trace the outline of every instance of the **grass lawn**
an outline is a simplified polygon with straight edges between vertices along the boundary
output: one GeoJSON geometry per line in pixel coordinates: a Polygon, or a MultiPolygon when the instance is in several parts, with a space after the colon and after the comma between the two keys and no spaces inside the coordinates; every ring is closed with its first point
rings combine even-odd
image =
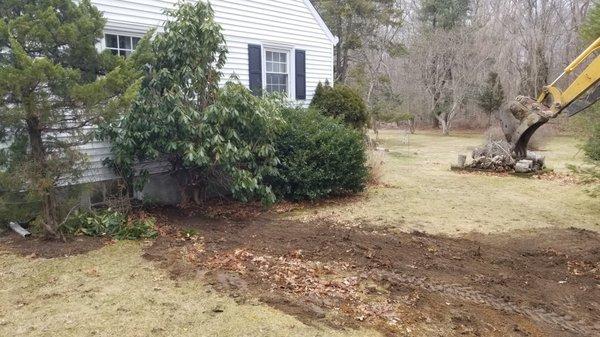
{"type": "MultiPolygon", "coordinates": [[[[197,278],[172,280],[166,270],[142,257],[147,243],[118,242],[85,254],[51,259],[18,256],[0,246],[0,336],[379,336],[379,332],[367,329],[342,330],[319,324],[305,324],[296,318],[256,301],[239,300],[217,291],[197,278]]],[[[369,189],[364,195],[346,200],[331,201],[278,216],[288,219],[312,220],[325,218],[346,222],[389,227],[405,232],[420,231],[428,233],[461,236],[474,232],[499,234],[515,230],[576,227],[596,231],[600,230],[600,201],[587,196],[577,184],[562,176],[569,173],[565,165],[581,163],[582,155],[578,153],[576,140],[566,137],[557,137],[550,142],[545,152],[548,165],[560,174],[549,179],[535,179],[477,174],[459,174],[449,170],[451,162],[481,142],[481,136],[474,134],[458,134],[448,137],[426,132],[408,136],[395,131],[381,131],[382,144],[390,150],[383,158],[382,183],[369,189]]]]}
{"type": "Polygon", "coordinates": [[[202,336],[372,336],[373,332],[356,331],[342,332],[322,327],[310,327],[291,317],[259,303],[237,304],[232,298],[215,293],[210,287],[195,280],[181,281],[171,280],[165,271],[142,258],[142,245],[138,243],[121,242],[84,255],[47,260],[17,257],[11,254],[0,254],[0,336],[202,336]]]}
{"type": "Polygon", "coordinates": [[[548,167],[555,170],[559,176],[540,180],[516,177],[478,174],[461,174],[450,171],[450,164],[455,162],[458,154],[468,154],[472,148],[482,143],[482,136],[478,134],[455,134],[446,138],[431,132],[420,132],[414,135],[408,135],[394,131],[383,131],[379,133],[383,144],[390,152],[383,157],[383,185],[370,188],[364,197],[353,202],[340,204],[332,203],[322,207],[298,212],[298,217],[334,217],[344,221],[363,222],[393,227],[405,231],[420,231],[453,235],[462,235],[471,231],[490,233],[509,231],[517,229],[578,227],[598,231],[600,227],[600,201],[585,194],[582,187],[561,176],[569,174],[567,164],[581,164],[584,156],[577,148],[578,143],[575,139],[563,136],[553,138],[542,153],[546,156],[548,167]]]}

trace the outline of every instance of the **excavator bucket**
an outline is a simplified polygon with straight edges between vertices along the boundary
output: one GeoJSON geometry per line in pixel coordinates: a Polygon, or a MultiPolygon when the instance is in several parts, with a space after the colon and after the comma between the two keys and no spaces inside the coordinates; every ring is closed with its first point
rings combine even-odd
{"type": "Polygon", "coordinates": [[[517,160],[526,158],[528,144],[532,136],[537,130],[551,119],[552,113],[549,108],[532,98],[523,96],[519,96],[509,107],[508,111],[502,116],[502,128],[505,135],[506,139],[512,146],[513,155],[517,160]]]}
{"type": "MultiPolygon", "coordinates": [[[[526,158],[527,154],[528,143],[535,132],[542,126],[547,123],[550,119],[555,118],[558,114],[549,107],[544,104],[539,102],[532,98],[524,96],[519,96],[515,101],[511,103],[507,112],[501,117],[503,130],[507,141],[511,144],[513,157],[518,160],[526,158]]],[[[569,118],[583,111],[595,103],[600,100],[600,81],[591,86],[586,93],[582,95],[565,107],[561,109],[569,118]]]]}
{"type": "Polygon", "coordinates": [[[525,158],[527,154],[527,146],[533,134],[543,125],[563,112],[570,117],[586,109],[600,99],[600,57],[597,53],[600,49],[600,37],[570,64],[565,69],[561,75],[551,84],[543,88],[538,100],[520,95],[501,116],[503,130],[506,138],[512,148],[512,156],[518,160],[525,158]],[[563,91],[556,84],[562,79],[568,79],[577,69],[582,69],[577,76],[573,78],[563,91]]]}

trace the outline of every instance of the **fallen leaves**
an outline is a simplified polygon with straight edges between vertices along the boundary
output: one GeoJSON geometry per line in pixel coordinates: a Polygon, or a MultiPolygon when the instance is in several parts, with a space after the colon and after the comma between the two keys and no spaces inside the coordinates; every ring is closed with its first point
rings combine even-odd
{"type": "Polygon", "coordinates": [[[580,181],[575,175],[562,173],[552,171],[550,172],[546,172],[532,176],[532,178],[545,181],[555,181],[560,183],[563,185],[575,185],[580,183],[580,181]]]}
{"type": "Polygon", "coordinates": [[[600,280],[600,262],[582,261],[567,261],[567,266],[570,274],[577,276],[591,276],[595,278],[600,280]]]}
{"type": "Polygon", "coordinates": [[[307,302],[305,306],[313,312],[318,312],[320,318],[325,317],[323,309],[344,314],[358,321],[365,321],[375,324],[386,324],[392,327],[398,325],[400,321],[397,308],[398,304],[387,300],[384,292],[373,294],[362,284],[367,280],[367,276],[358,276],[350,274],[351,266],[346,264],[338,263],[327,264],[317,261],[312,261],[305,258],[301,250],[294,250],[282,256],[258,255],[246,249],[237,249],[221,253],[217,253],[205,259],[201,266],[210,270],[233,272],[242,276],[246,275],[251,278],[259,279],[268,292],[275,293],[287,298],[287,301],[299,303],[307,302]],[[372,300],[376,296],[380,300],[372,300]],[[248,275],[251,271],[254,275],[248,275]]]}

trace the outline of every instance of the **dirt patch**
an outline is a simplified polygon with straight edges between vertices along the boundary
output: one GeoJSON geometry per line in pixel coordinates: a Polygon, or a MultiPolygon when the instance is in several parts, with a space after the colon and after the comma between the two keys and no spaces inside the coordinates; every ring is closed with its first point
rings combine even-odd
{"type": "MultiPolygon", "coordinates": [[[[360,201],[362,197],[361,195],[352,195],[350,196],[336,196],[323,200],[311,202],[312,201],[293,202],[287,201],[279,202],[271,207],[265,207],[259,202],[247,202],[245,203],[232,200],[222,199],[213,199],[205,201],[200,205],[187,205],[183,208],[178,210],[178,216],[184,215],[188,217],[201,216],[210,219],[222,219],[242,221],[250,219],[258,219],[267,217],[271,217],[296,211],[300,211],[329,206],[338,206],[360,201]]],[[[158,206],[151,210],[160,216],[173,211],[172,209],[158,206]]],[[[398,188],[388,184],[372,185],[387,188],[398,188]]]]}
{"type": "Polygon", "coordinates": [[[14,233],[9,233],[0,236],[0,249],[16,254],[33,258],[53,258],[70,256],[82,254],[99,249],[110,241],[101,238],[83,237],[85,236],[70,238],[65,242],[61,241],[45,240],[41,238],[23,238],[14,233]]]}
{"type": "Polygon", "coordinates": [[[600,237],[597,233],[575,230],[550,230],[507,236],[476,236],[458,239],[415,233],[409,234],[374,230],[320,220],[306,222],[256,219],[242,223],[233,221],[183,217],[174,212],[166,215],[174,226],[161,228],[161,236],[145,253],[146,258],[157,261],[176,277],[203,277],[220,290],[242,301],[258,298],[263,302],[310,323],[317,321],[344,328],[366,325],[392,335],[420,331],[423,336],[433,327],[445,335],[526,336],[563,336],[598,335],[600,328],[597,323],[600,318],[600,237]],[[193,230],[199,235],[188,235],[193,230]]]}

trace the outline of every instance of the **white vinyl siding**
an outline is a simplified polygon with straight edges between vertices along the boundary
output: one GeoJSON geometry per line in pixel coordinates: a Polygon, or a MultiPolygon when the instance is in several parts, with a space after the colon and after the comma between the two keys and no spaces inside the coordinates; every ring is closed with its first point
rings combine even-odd
{"type": "MultiPolygon", "coordinates": [[[[304,0],[212,0],[210,2],[215,12],[216,21],[222,26],[229,52],[228,61],[223,70],[224,81],[234,75],[245,85],[249,86],[248,53],[248,44],[260,44],[263,48],[271,46],[283,47],[291,51],[289,61],[293,60],[293,50],[297,49],[306,51],[306,84],[307,92],[306,103],[310,102],[318,83],[327,80],[333,83],[333,43],[304,0]]],[[[107,20],[105,31],[112,34],[125,34],[141,36],[150,29],[154,28],[160,31],[167,18],[164,14],[164,9],[174,9],[178,0],[92,0],[107,20]]],[[[294,72],[290,72],[290,77],[294,76],[294,72]]]]}
{"type": "MultiPolygon", "coordinates": [[[[272,47],[285,50],[287,54],[287,91],[289,97],[295,97],[294,84],[294,55],[296,49],[306,51],[306,99],[300,103],[307,105],[313,97],[317,84],[326,81],[333,82],[333,38],[328,31],[324,30],[322,22],[304,0],[210,0],[215,13],[215,19],[222,26],[228,49],[227,62],[223,70],[223,79],[226,80],[233,76],[237,77],[244,86],[249,86],[248,44],[261,45],[263,50],[263,86],[266,86],[265,51],[272,47]]],[[[164,13],[165,9],[175,9],[178,0],[91,0],[92,4],[99,9],[107,20],[105,27],[105,34],[128,37],[142,37],[149,29],[155,29],[160,33],[167,18],[164,13]]],[[[104,159],[111,156],[110,144],[97,142],[84,146],[84,152],[89,155],[90,169],[85,172],[84,180],[88,182],[114,179],[114,175],[110,169],[101,164],[104,159]]],[[[153,173],[163,172],[168,168],[162,163],[149,163],[144,165],[153,173]]],[[[124,43],[122,48],[116,48],[117,52],[127,54],[128,49],[124,43]]],[[[98,46],[99,50],[107,48],[106,42],[103,38],[98,46]]]]}

